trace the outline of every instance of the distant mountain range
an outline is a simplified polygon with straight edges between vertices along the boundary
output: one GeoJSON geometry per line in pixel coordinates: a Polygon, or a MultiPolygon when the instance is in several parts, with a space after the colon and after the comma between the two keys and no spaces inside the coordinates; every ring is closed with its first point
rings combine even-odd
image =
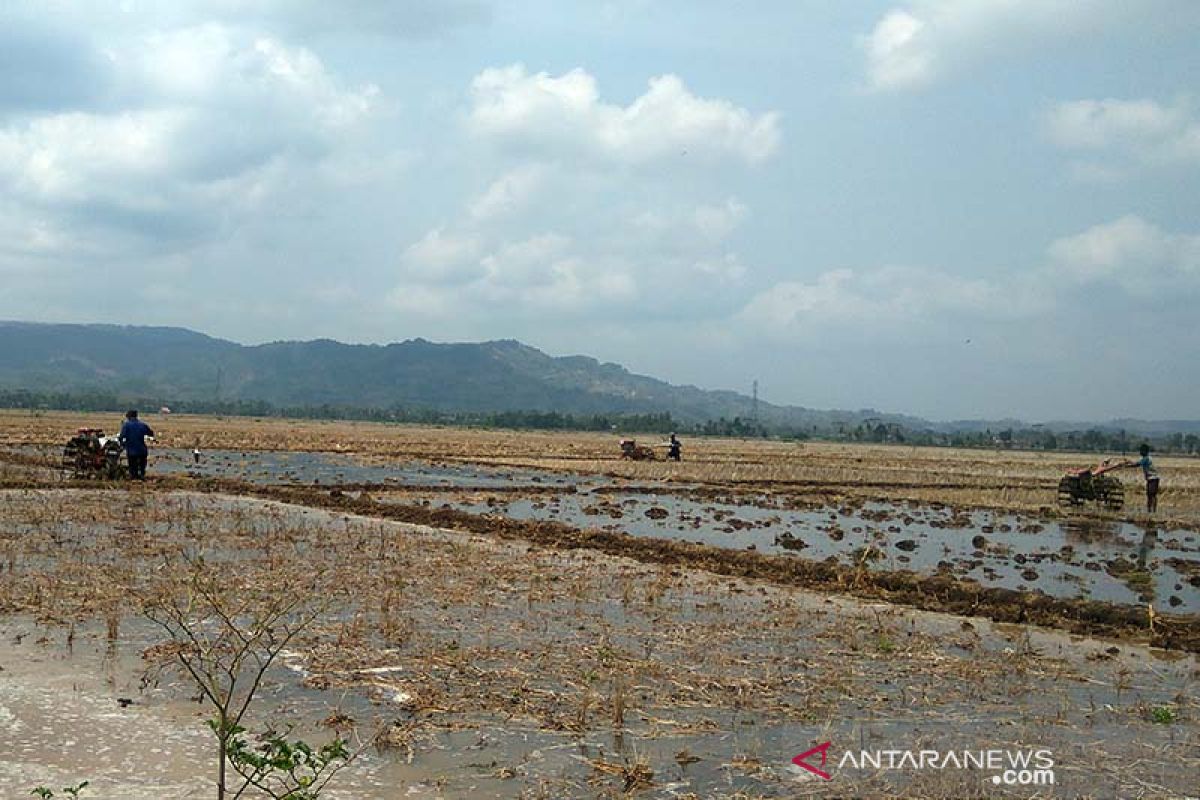
{"type": "MultiPolygon", "coordinates": [[[[332,405],[359,408],[411,408],[453,412],[555,411],[572,415],[668,413],[683,423],[754,416],[766,425],[825,431],[862,424],[899,426],[912,430],[979,430],[1024,425],[1016,420],[935,423],[920,418],[871,410],[831,411],[769,404],[738,393],[674,385],[584,356],[554,357],[514,340],[445,344],[418,339],[385,345],[349,345],[326,339],[302,342],[287,341],[247,346],[181,328],[0,322],[0,389],[68,393],[106,391],[123,398],[162,397],[186,407],[189,401],[263,401],[279,407],[332,405]]],[[[1200,431],[1200,423],[1120,420],[1093,427],[1123,428],[1131,432],[1200,431]]],[[[1085,427],[1084,423],[1050,423],[1058,430],[1085,427]]]]}

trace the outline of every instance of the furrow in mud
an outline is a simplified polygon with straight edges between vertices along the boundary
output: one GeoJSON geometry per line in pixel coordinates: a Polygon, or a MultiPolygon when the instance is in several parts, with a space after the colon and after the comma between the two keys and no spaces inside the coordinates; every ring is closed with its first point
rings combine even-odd
{"type": "Polygon", "coordinates": [[[295,504],[503,538],[525,540],[541,546],[562,549],[584,548],[648,563],[699,569],[716,574],[747,578],[911,606],[918,609],[989,618],[998,622],[1027,623],[1062,629],[1076,634],[1133,638],[1163,648],[1200,652],[1200,618],[1193,615],[1150,615],[1146,609],[1079,599],[1053,598],[1040,593],[988,587],[942,575],[924,576],[902,571],[876,571],[823,561],[815,562],[671,540],[637,538],[610,531],[574,528],[557,522],[513,520],[493,515],[481,516],[455,510],[379,503],[368,498],[354,498],[342,492],[288,487],[245,487],[238,493],[295,504]]]}

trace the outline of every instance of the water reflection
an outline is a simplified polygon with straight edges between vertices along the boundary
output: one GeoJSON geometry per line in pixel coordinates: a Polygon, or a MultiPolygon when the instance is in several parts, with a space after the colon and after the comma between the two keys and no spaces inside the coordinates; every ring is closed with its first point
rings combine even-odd
{"type": "Polygon", "coordinates": [[[1074,544],[1085,544],[1109,541],[1110,542],[1119,538],[1119,524],[1111,520],[1084,518],[1065,519],[1059,524],[1067,542],[1074,544]]]}
{"type": "Polygon", "coordinates": [[[1137,555],[1137,564],[1140,569],[1145,569],[1149,557],[1158,543],[1158,531],[1154,528],[1147,528],[1144,533],[1138,548],[1137,555]]]}

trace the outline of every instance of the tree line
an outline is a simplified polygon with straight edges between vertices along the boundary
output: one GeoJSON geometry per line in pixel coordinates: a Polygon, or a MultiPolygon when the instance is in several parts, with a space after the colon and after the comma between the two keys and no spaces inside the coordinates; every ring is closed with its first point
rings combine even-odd
{"type": "Polygon", "coordinates": [[[984,431],[913,429],[894,423],[868,419],[854,426],[842,423],[827,427],[771,424],[735,416],[691,423],[675,419],[670,412],[641,413],[583,414],[533,410],[482,412],[459,412],[399,406],[365,407],[332,404],[280,406],[257,400],[199,400],[177,401],[169,398],[120,396],[109,391],[37,392],[26,390],[0,390],[0,407],[33,410],[48,409],[88,412],[122,412],[130,407],[154,411],[165,406],[177,412],[223,416],[268,417],[299,419],[335,419],[525,430],[596,431],[664,434],[672,432],[692,435],[799,440],[813,439],[867,443],[884,443],[967,448],[1132,453],[1145,441],[1158,453],[1200,455],[1200,435],[1180,432],[1150,436],[1098,429],[1058,431],[1039,426],[984,431]]]}

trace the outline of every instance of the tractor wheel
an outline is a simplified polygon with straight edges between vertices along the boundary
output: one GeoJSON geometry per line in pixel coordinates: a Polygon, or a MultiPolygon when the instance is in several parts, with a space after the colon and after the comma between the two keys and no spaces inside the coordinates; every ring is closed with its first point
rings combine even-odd
{"type": "Polygon", "coordinates": [[[75,472],[78,468],[80,453],[78,446],[72,441],[65,446],[62,454],[61,467],[64,472],[75,472]]]}
{"type": "Polygon", "coordinates": [[[1098,477],[1095,479],[1096,485],[1096,501],[1109,510],[1118,511],[1124,507],[1124,485],[1118,478],[1098,477]]]}
{"type": "Polygon", "coordinates": [[[104,467],[104,477],[108,480],[120,480],[126,477],[127,471],[125,467],[121,462],[119,452],[106,452],[104,467]]]}
{"type": "Polygon", "coordinates": [[[1082,504],[1080,481],[1077,477],[1069,476],[1065,476],[1059,481],[1057,498],[1059,506],[1073,506],[1082,504]]]}

